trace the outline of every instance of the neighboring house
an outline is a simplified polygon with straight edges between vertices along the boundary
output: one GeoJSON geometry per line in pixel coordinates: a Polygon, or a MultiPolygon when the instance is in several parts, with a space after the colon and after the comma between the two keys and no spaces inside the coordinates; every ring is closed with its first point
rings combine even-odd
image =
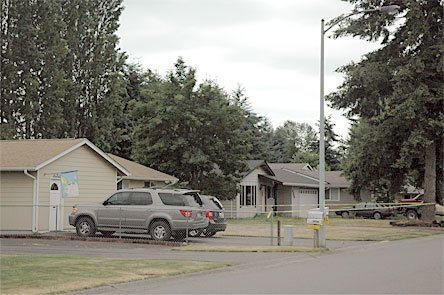
{"type": "Polygon", "coordinates": [[[175,177],[159,171],[140,164],[126,159],[112,154],[108,154],[110,157],[130,172],[130,176],[123,176],[119,178],[117,185],[117,189],[134,188],[139,188],[156,186],[160,187],[175,183],[179,180],[175,177]]]}
{"type": "MultiPolygon", "coordinates": [[[[269,212],[272,208],[276,211],[284,211],[289,215],[296,217],[306,217],[308,210],[318,206],[319,177],[319,172],[313,169],[309,164],[303,163],[268,163],[262,160],[253,160],[248,162],[249,170],[240,183],[240,192],[236,197],[236,205],[233,209],[236,214],[229,214],[240,218],[245,217],[251,217],[259,213],[269,212]]],[[[347,191],[350,184],[341,174],[341,171],[326,171],[326,180],[325,184],[326,190],[326,204],[333,207],[336,204],[344,204],[355,203],[354,196],[347,191]]],[[[365,200],[369,199],[371,195],[367,194],[360,197],[365,200]]]]}
{"type": "Polygon", "coordinates": [[[79,203],[93,203],[102,202],[107,196],[116,191],[117,178],[129,176],[130,172],[115,160],[86,139],[38,139],[34,140],[0,140],[0,230],[26,230],[35,232],[42,231],[61,230],[69,227],[67,218],[73,205],[79,203]],[[70,174],[73,182],[69,185],[66,175],[70,174]]]}

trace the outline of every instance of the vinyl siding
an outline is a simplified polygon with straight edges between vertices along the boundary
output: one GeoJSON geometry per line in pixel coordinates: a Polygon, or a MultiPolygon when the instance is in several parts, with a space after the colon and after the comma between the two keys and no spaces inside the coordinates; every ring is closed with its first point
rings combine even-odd
{"type": "MultiPolygon", "coordinates": [[[[0,172],[0,230],[32,230],[32,212],[33,190],[33,179],[21,172],[0,172]]],[[[35,176],[36,173],[29,173],[35,176]]]]}
{"type": "Polygon", "coordinates": [[[38,227],[40,231],[48,230],[49,218],[49,210],[50,178],[62,172],[77,170],[78,174],[79,197],[67,198],[63,200],[64,204],[63,217],[64,225],[64,229],[73,229],[68,223],[68,215],[70,214],[72,206],[76,204],[88,204],[101,203],[111,194],[116,191],[117,169],[88,147],[84,145],[50,164],[42,168],[39,172],[39,206],[40,204],[38,227]]]}

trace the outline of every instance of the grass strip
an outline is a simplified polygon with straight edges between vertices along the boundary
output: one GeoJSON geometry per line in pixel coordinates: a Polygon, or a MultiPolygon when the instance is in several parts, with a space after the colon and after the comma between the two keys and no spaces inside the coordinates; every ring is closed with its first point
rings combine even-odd
{"type": "Polygon", "coordinates": [[[37,294],[60,293],[102,286],[112,284],[159,277],[176,275],[213,269],[233,265],[228,263],[197,261],[167,260],[125,259],[119,259],[96,257],[25,255],[0,255],[0,294],[37,294]]]}

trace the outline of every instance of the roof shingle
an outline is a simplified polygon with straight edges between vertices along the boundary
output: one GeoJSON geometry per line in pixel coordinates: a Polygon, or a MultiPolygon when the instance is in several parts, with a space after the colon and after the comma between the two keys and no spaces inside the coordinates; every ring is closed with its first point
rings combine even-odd
{"type": "Polygon", "coordinates": [[[109,153],[108,155],[115,161],[128,170],[132,174],[124,178],[129,179],[142,180],[151,181],[149,180],[156,181],[169,181],[176,182],[179,180],[175,177],[170,175],[151,168],[140,164],[136,162],[120,157],[109,153]]]}
{"type": "Polygon", "coordinates": [[[82,142],[84,139],[78,138],[80,139],[42,139],[20,140],[0,140],[0,168],[34,168],[82,142]]]}

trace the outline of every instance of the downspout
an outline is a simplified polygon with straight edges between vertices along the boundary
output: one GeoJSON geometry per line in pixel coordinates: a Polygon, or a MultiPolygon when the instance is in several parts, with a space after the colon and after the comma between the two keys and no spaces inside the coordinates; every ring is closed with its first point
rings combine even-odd
{"type": "Polygon", "coordinates": [[[37,217],[36,208],[37,199],[36,201],[37,196],[36,191],[36,177],[32,176],[34,175],[29,174],[27,169],[23,170],[24,174],[33,179],[33,193],[32,212],[32,232],[35,233],[37,232],[36,223],[36,215],[37,217]]]}
{"type": "Polygon", "coordinates": [[[40,175],[39,170],[37,170],[36,183],[36,203],[37,207],[35,216],[36,220],[36,232],[40,231],[39,230],[39,199],[40,175]]]}
{"type": "MultiPolygon", "coordinates": [[[[119,183],[119,182],[123,181],[123,176],[117,176],[116,187],[116,191],[119,183]]],[[[123,182],[122,184],[122,190],[123,188],[123,182]]]]}

